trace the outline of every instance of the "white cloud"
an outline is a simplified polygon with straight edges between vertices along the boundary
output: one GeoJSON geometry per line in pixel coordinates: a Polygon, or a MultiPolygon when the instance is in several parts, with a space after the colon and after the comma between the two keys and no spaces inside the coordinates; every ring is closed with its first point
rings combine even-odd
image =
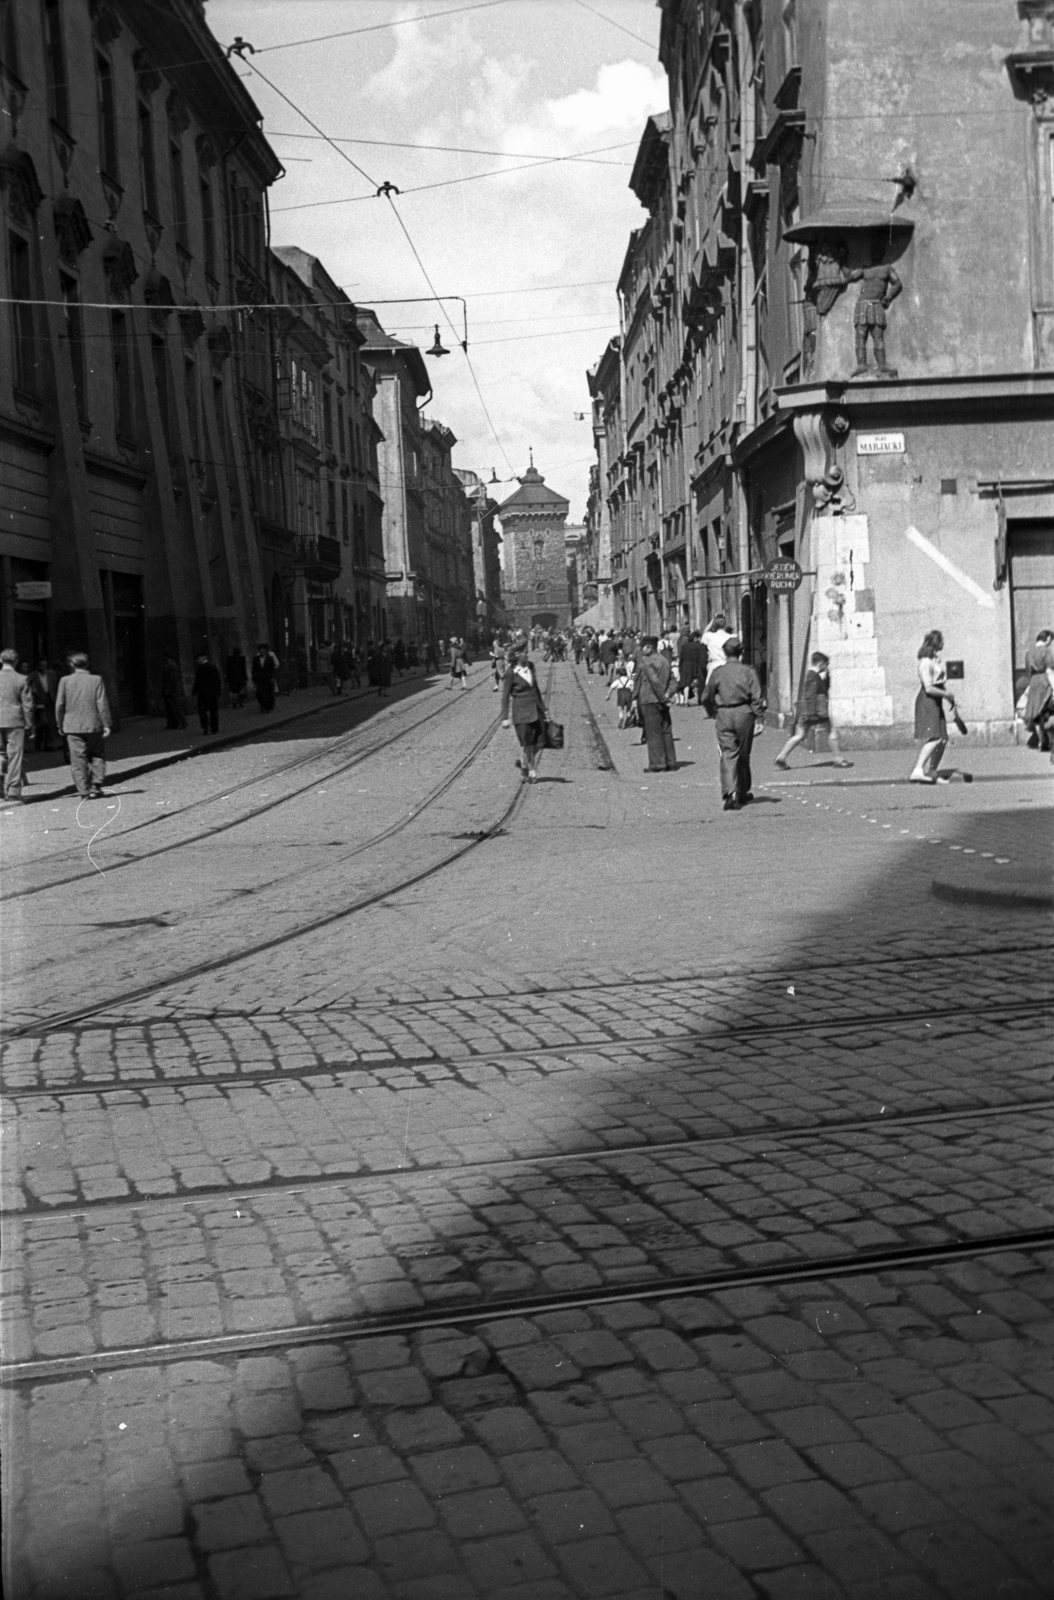
{"type": "MultiPolygon", "coordinates": [[[[369,78],[362,87],[362,93],[371,100],[384,103],[419,100],[452,72],[461,74],[478,66],[483,50],[472,36],[468,20],[460,19],[442,30],[413,21],[392,31],[396,49],[388,64],[369,78]]],[[[415,6],[400,7],[397,18],[414,18],[417,14],[415,6]]]]}
{"type": "Polygon", "coordinates": [[[555,126],[587,138],[614,131],[642,129],[646,116],[667,108],[667,86],[664,74],[636,61],[626,60],[601,66],[594,89],[581,89],[568,96],[548,102],[547,111],[555,126]]]}

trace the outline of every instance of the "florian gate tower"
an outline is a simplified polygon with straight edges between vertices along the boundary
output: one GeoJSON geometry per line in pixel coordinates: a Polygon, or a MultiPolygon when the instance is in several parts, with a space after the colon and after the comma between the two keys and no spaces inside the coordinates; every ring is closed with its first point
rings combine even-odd
{"type": "Polygon", "coordinates": [[[564,628],[570,626],[572,609],[568,584],[565,527],[570,502],[546,486],[543,477],[534,466],[532,453],[529,469],[518,481],[519,487],[499,509],[504,553],[503,602],[511,627],[527,631],[533,626],[564,628]]]}

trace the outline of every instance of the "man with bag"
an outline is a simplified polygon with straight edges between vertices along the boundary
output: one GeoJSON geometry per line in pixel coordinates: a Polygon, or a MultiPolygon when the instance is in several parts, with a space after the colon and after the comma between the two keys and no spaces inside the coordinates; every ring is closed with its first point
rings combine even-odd
{"type": "Polygon", "coordinates": [[[669,659],[663,654],[657,654],[657,638],[651,635],[641,641],[641,653],[638,661],[634,687],[635,695],[640,710],[648,752],[648,765],[644,770],[650,773],[677,770],[677,765],[669,695],[672,673],[669,659]]]}

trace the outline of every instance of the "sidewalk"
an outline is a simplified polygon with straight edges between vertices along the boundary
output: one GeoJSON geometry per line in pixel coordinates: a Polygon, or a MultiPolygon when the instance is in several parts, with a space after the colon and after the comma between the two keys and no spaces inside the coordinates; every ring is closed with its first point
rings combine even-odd
{"type": "MultiPolygon", "coordinates": [[[[106,741],[106,763],[108,779],[125,779],[262,735],[266,735],[340,705],[376,699],[376,690],[365,685],[335,697],[326,685],[319,685],[280,696],[273,714],[264,717],[252,700],[239,710],[221,705],[219,735],[205,735],[199,731],[194,711],[189,712],[187,728],[168,730],[160,718],[132,717],[106,741]]],[[[27,751],[24,767],[29,777],[24,798],[30,802],[74,793],[68,766],[61,750],[44,752],[27,751]]],[[[396,697],[401,686],[424,684],[429,674],[418,670],[392,682],[396,697]]]]}

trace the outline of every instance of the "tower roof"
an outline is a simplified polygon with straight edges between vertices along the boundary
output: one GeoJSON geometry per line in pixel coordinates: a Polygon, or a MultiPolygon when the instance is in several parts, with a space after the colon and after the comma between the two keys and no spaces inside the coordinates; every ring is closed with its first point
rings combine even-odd
{"type": "Polygon", "coordinates": [[[542,474],[533,466],[533,460],[524,475],[518,478],[519,487],[499,508],[500,513],[516,510],[527,512],[561,508],[566,512],[569,507],[569,500],[546,486],[542,474]]]}

